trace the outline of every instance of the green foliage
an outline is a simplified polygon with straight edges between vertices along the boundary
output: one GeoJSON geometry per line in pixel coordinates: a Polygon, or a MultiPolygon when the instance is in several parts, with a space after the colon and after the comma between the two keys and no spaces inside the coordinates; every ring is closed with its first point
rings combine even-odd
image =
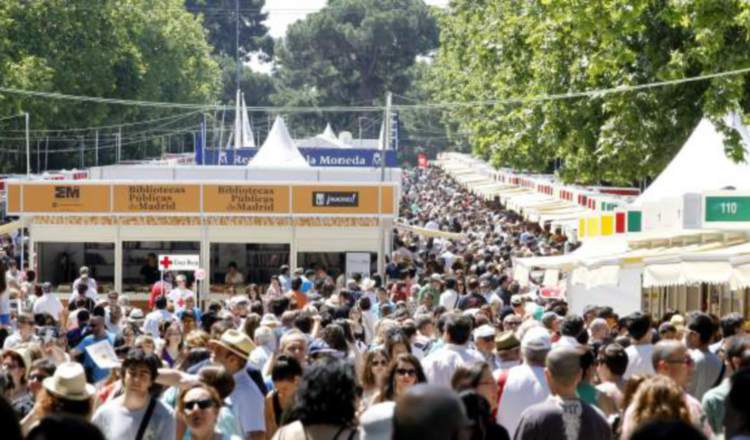
{"type": "MultiPolygon", "coordinates": [[[[633,85],[699,75],[750,66],[750,3],[739,0],[696,0],[692,1],[646,0],[548,0],[531,2],[511,0],[455,0],[441,19],[441,45],[436,59],[433,83],[434,100],[457,102],[512,99],[633,85]]],[[[750,89],[744,75],[618,94],[552,101],[528,100],[522,103],[458,107],[444,114],[444,120],[459,124],[459,131],[468,134],[474,151],[492,159],[495,164],[534,171],[551,171],[554,160],[561,159],[560,175],[567,181],[627,184],[659,174],[704,114],[719,123],[728,110],[750,110],[750,89]]],[[[735,135],[729,154],[736,159],[743,156],[735,135]]]]}
{"type": "Polygon", "coordinates": [[[234,58],[236,53],[236,2],[239,1],[240,18],[239,27],[239,37],[240,55],[245,62],[249,60],[250,55],[256,53],[262,61],[269,61],[273,55],[273,40],[268,34],[268,27],[264,24],[269,15],[262,11],[266,0],[185,0],[185,8],[195,14],[199,14],[208,33],[209,42],[219,55],[228,55],[234,58]]]}
{"type": "MultiPolygon", "coordinates": [[[[37,1],[7,0],[0,3],[0,85],[30,90],[59,92],[65,94],[152,101],[205,103],[215,100],[220,86],[220,73],[217,63],[213,60],[200,19],[185,11],[182,0],[120,0],[116,1],[53,0],[37,1]]],[[[18,95],[0,94],[0,117],[25,111],[32,115],[32,128],[57,129],[91,126],[167,116],[167,111],[124,106],[33,98],[18,95]]],[[[78,157],[67,154],[49,166],[54,168],[78,166],[78,157]]],[[[51,148],[76,149],[79,143],[52,140],[51,148]]],[[[0,154],[22,143],[11,140],[0,140],[0,154]]],[[[17,164],[0,156],[0,171],[18,168],[17,164]]],[[[144,142],[142,153],[159,152],[161,146],[144,142]]],[[[0,129],[7,128],[9,124],[0,123],[0,129]]],[[[93,133],[79,133],[91,138],[93,133]]]]}
{"type": "MultiPolygon", "coordinates": [[[[416,57],[435,48],[438,36],[436,20],[422,0],[330,0],[325,8],[290,26],[284,39],[278,42],[276,49],[276,63],[277,90],[272,99],[278,105],[362,105],[383,104],[386,90],[404,96],[411,84],[410,67],[415,63],[416,57]]],[[[358,131],[358,114],[351,113],[332,115],[311,114],[293,117],[289,127],[307,134],[320,131],[329,118],[337,130],[358,131]]],[[[378,119],[381,115],[367,115],[378,119]]]]}
{"type": "MultiPolygon", "coordinates": [[[[441,119],[441,114],[433,109],[414,108],[400,110],[399,115],[400,124],[399,153],[400,162],[407,161],[414,164],[418,153],[426,153],[429,158],[435,158],[438,152],[446,149],[449,142],[445,125],[441,119]]],[[[396,96],[394,102],[409,104],[431,102],[434,91],[431,87],[432,83],[431,78],[433,71],[431,64],[427,62],[418,62],[409,70],[412,77],[412,84],[407,91],[404,97],[396,96]]],[[[454,141],[460,142],[461,138],[457,136],[454,141]]]]}

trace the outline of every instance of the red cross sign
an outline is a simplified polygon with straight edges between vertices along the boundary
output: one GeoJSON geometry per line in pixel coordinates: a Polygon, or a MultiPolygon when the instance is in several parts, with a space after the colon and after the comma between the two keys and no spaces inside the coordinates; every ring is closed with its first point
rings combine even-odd
{"type": "Polygon", "coordinates": [[[200,255],[197,254],[193,255],[171,254],[168,255],[160,254],[157,259],[160,271],[193,271],[200,268],[200,255]]]}
{"type": "Polygon", "coordinates": [[[171,265],[172,265],[172,261],[170,260],[169,256],[165,255],[159,262],[159,269],[162,270],[168,270],[171,265]]]}

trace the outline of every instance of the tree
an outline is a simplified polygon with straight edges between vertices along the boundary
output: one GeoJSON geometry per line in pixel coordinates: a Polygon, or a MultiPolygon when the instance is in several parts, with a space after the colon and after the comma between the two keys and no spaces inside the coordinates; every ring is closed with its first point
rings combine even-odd
{"type": "MultiPolygon", "coordinates": [[[[276,63],[277,91],[272,98],[275,103],[284,106],[305,104],[317,106],[347,104],[370,105],[383,103],[386,91],[404,95],[411,83],[410,69],[418,55],[426,54],[436,46],[438,35],[436,20],[422,0],[330,0],[326,7],[291,25],[284,39],[278,42],[276,49],[276,63]]],[[[314,114],[292,117],[291,130],[320,131],[329,119],[337,129],[357,130],[357,114],[345,113],[333,115],[314,114]]]]}
{"type": "Polygon", "coordinates": [[[250,54],[257,54],[262,61],[269,61],[273,55],[273,40],[268,34],[269,28],[264,24],[269,15],[262,11],[266,0],[185,0],[185,7],[191,12],[202,17],[202,22],[208,33],[209,43],[213,46],[216,53],[220,55],[228,55],[234,58],[236,51],[236,3],[239,2],[240,19],[239,30],[240,56],[244,62],[249,61],[250,54]]]}
{"type": "MultiPolygon", "coordinates": [[[[556,158],[563,164],[558,171],[565,180],[584,183],[599,182],[627,184],[659,174],[704,114],[719,124],[728,110],[750,110],[750,88],[742,75],[629,92],[556,100],[539,100],[532,97],[636,85],[746,67],[750,61],[750,4],[737,0],[697,0],[689,2],[638,0],[599,0],[585,3],[547,0],[535,2],[456,0],[441,20],[441,44],[436,60],[435,99],[447,102],[470,102],[494,100],[497,104],[457,105],[444,115],[468,133],[475,151],[501,165],[536,171],[551,172],[556,158]]],[[[742,157],[736,135],[731,133],[732,145],[729,154],[736,158],[742,157]]]]}
{"type": "MultiPolygon", "coordinates": [[[[181,0],[162,0],[156,7],[148,0],[121,0],[116,2],[55,0],[36,2],[13,0],[0,3],[0,86],[98,97],[171,102],[206,103],[216,99],[220,81],[218,65],[210,58],[211,49],[199,20],[184,10],[181,0]]],[[[32,114],[32,129],[68,129],[162,117],[175,113],[168,110],[85,102],[65,101],[0,93],[0,115],[14,114],[25,110],[32,114]]],[[[50,143],[52,149],[64,150],[65,154],[55,154],[51,168],[79,166],[79,158],[75,151],[82,142],[92,146],[94,133],[90,131],[56,133],[50,143]]],[[[162,131],[138,129],[139,134],[125,131],[125,145],[129,147],[133,139],[155,139],[157,134],[170,133],[179,126],[163,124],[162,131]]],[[[143,142],[139,151],[130,153],[131,147],[124,150],[125,158],[159,153],[159,138],[156,144],[143,142]]],[[[15,137],[10,136],[0,146],[2,151],[19,146],[18,132],[13,132],[15,137]]],[[[0,159],[7,167],[16,165],[0,159]]],[[[197,119],[190,122],[197,126],[197,119]]]]}
{"type": "MultiPolygon", "coordinates": [[[[407,161],[415,164],[417,154],[424,153],[431,158],[435,158],[438,152],[446,149],[450,139],[446,130],[446,125],[441,119],[441,112],[433,108],[423,108],[416,107],[399,110],[400,127],[399,150],[400,161],[407,161]]],[[[430,62],[423,61],[415,63],[410,70],[412,82],[404,97],[399,100],[407,104],[417,104],[431,101],[432,96],[435,92],[432,88],[433,67],[430,62]]]]}

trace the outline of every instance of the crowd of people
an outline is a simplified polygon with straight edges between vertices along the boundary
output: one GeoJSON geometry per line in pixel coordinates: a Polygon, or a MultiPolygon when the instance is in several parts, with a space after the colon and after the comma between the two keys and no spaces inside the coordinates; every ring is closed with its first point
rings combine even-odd
{"type": "Polygon", "coordinates": [[[657,318],[637,311],[620,317],[607,305],[591,305],[580,314],[572,313],[563,298],[541,296],[535,280],[512,279],[513,257],[562,254],[575,248],[562,234],[527,223],[503,207],[470,194],[437,167],[404,171],[400,217],[415,228],[394,229],[394,245],[383,274],[333,278],[324,267],[290,269],[284,265],[265,288],[235,289],[222,301],[211,301],[200,307],[184,275],[157,281],[145,308],[138,308],[119,292],[101,292],[84,266],[65,305],[31,270],[22,271],[9,255],[0,260],[0,397],[0,425],[5,439],[223,439],[334,440],[357,439],[551,439],[657,439],[679,434],[684,440],[716,438],[745,439],[750,432],[750,336],[745,336],[745,318],[735,314],[718,317],[699,311],[674,311],[657,318]]]}

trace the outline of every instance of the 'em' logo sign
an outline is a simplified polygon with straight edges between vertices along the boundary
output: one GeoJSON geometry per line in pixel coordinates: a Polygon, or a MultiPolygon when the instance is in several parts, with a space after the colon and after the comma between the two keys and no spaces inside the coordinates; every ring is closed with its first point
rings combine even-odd
{"type": "Polygon", "coordinates": [[[60,199],[65,199],[80,198],[80,188],[75,186],[55,186],[55,198],[60,199]]]}

